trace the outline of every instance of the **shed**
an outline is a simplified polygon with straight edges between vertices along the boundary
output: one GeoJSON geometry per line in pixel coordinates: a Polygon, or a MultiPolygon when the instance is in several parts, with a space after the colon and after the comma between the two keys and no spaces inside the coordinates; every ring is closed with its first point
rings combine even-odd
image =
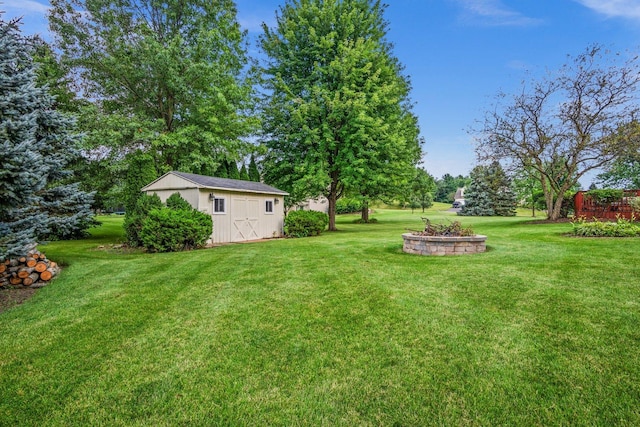
{"type": "Polygon", "coordinates": [[[213,222],[212,243],[239,242],[267,238],[279,237],[283,236],[284,216],[284,198],[289,193],[259,182],[213,177],[181,172],[171,171],[158,178],[140,190],[148,194],[157,194],[163,202],[174,193],[178,193],[196,209],[211,215],[213,222]]]}

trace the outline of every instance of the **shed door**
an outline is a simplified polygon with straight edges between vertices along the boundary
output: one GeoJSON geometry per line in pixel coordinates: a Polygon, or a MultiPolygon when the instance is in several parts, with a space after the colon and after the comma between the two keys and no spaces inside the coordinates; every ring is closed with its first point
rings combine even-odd
{"type": "Polygon", "coordinates": [[[259,215],[259,200],[245,197],[234,197],[232,200],[231,213],[232,211],[232,241],[242,241],[259,239],[258,229],[259,215]]]}

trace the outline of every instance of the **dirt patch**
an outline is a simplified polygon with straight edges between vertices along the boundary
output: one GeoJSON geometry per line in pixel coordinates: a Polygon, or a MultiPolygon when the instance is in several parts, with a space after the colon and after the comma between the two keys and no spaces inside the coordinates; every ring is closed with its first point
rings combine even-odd
{"type": "Polygon", "coordinates": [[[32,288],[7,288],[5,289],[0,289],[0,313],[21,304],[33,296],[37,290],[32,288]]]}

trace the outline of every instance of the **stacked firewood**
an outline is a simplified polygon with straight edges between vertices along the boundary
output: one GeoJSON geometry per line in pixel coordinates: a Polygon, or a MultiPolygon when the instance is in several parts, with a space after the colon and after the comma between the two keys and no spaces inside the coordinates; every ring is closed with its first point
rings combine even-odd
{"type": "Polygon", "coordinates": [[[19,287],[41,287],[46,285],[51,279],[57,275],[60,269],[56,262],[47,259],[44,253],[35,250],[30,252],[25,256],[15,259],[0,261],[0,287],[6,287],[10,286],[19,287]]]}

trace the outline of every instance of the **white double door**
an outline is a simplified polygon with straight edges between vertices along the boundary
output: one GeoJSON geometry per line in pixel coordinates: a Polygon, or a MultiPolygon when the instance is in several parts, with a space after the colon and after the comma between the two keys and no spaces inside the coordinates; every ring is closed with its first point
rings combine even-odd
{"type": "Polygon", "coordinates": [[[259,239],[259,225],[260,203],[259,199],[238,196],[231,199],[232,204],[231,208],[232,216],[232,223],[231,238],[233,242],[259,239]]]}

